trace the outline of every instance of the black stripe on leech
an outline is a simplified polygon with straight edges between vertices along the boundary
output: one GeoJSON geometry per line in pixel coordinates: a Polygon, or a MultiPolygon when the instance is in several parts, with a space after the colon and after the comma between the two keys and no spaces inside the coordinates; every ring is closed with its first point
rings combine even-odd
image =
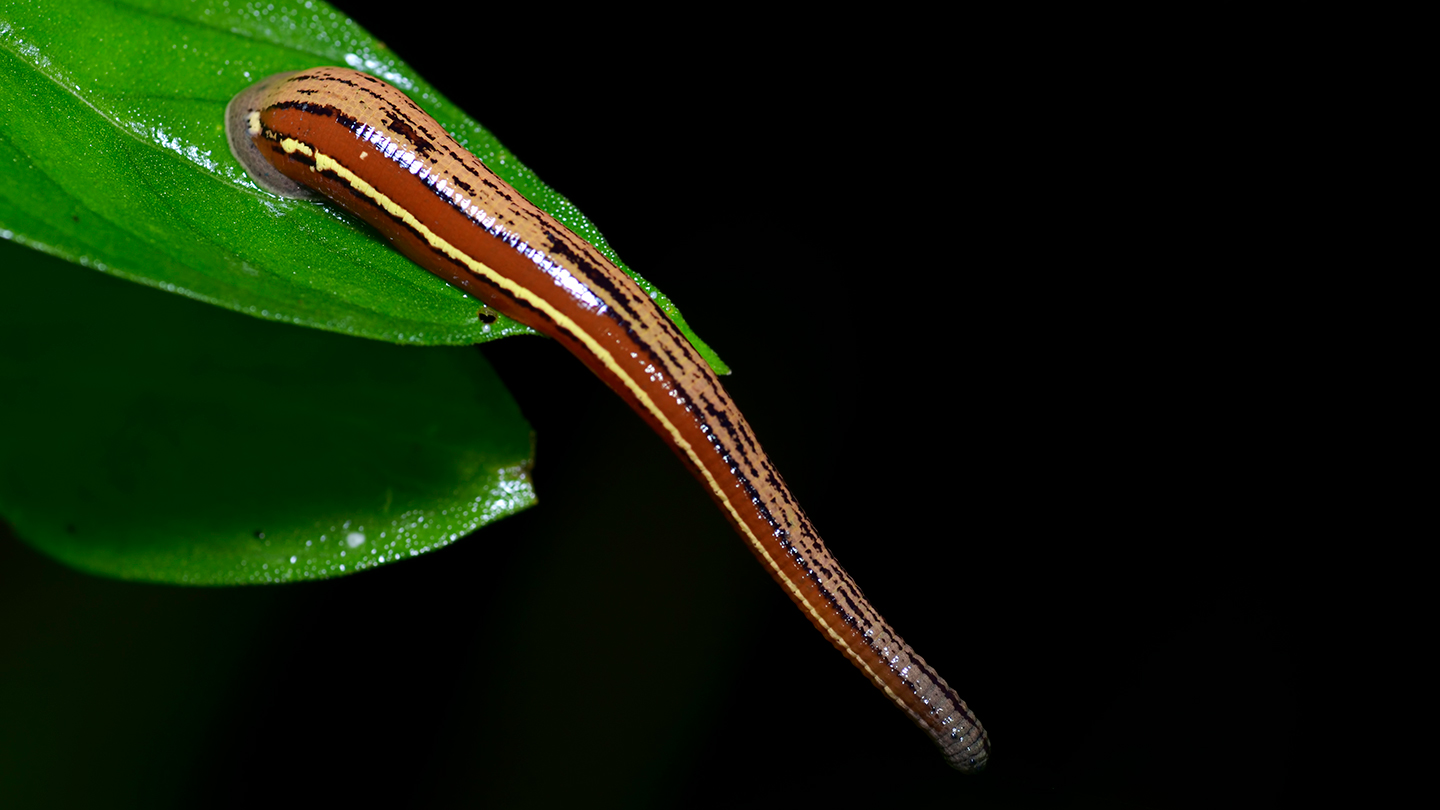
{"type": "MultiPolygon", "coordinates": [[[[721,391],[718,379],[703,359],[697,357],[689,342],[664,312],[660,310],[659,314],[662,332],[671,338],[670,342],[662,344],[660,349],[676,368],[687,368],[697,369],[701,380],[721,391]],[[678,346],[685,356],[679,359],[672,353],[671,347],[678,346]],[[669,329],[665,328],[668,323],[669,329]]],[[[680,375],[672,373],[672,377],[679,379],[680,375]]]]}
{"type": "Polygon", "coordinates": [[[338,108],[334,106],[307,101],[281,101],[270,105],[266,110],[296,110],[319,117],[333,120],[338,118],[341,114],[338,108]]]}
{"type": "MultiPolygon", "coordinates": [[[[291,83],[309,80],[324,81],[330,81],[350,86],[356,86],[351,80],[327,71],[328,72],[312,72],[300,73],[288,79],[286,83],[291,83]]],[[[353,74],[372,81],[378,81],[358,71],[352,71],[353,74]]],[[[324,70],[323,67],[311,70],[324,70]]]]}
{"type": "Polygon", "coordinates": [[[549,255],[556,255],[569,260],[572,272],[582,275],[589,283],[603,290],[615,304],[612,309],[616,306],[634,309],[631,297],[623,293],[608,273],[601,271],[571,245],[562,241],[561,233],[546,227],[544,233],[550,243],[549,255]]]}
{"type": "MultiPolygon", "coordinates": [[[[738,450],[746,451],[746,459],[760,455],[758,445],[752,435],[746,435],[749,431],[741,431],[730,419],[726,409],[718,407],[706,397],[702,402],[706,412],[724,429],[732,444],[738,450]]],[[[731,405],[733,410],[733,403],[726,403],[731,405]]]]}
{"type": "MultiPolygon", "coordinates": [[[[351,80],[332,73],[304,73],[293,76],[286,80],[286,84],[304,81],[331,82],[343,85],[369,95],[373,98],[380,101],[389,101],[389,96],[383,92],[360,86],[351,80]]],[[[353,74],[370,83],[384,85],[383,81],[355,70],[353,74]]],[[[406,101],[413,109],[415,105],[405,96],[406,101]]]]}
{"type": "Polygon", "coordinates": [[[403,115],[393,104],[389,110],[381,111],[381,115],[386,118],[385,125],[393,132],[405,138],[413,145],[415,153],[421,157],[428,157],[431,152],[437,151],[435,144],[431,141],[420,136],[417,132],[414,123],[406,116],[404,123],[400,120],[403,115]]]}
{"type": "Polygon", "coordinates": [[[471,197],[472,199],[477,196],[473,188],[467,183],[452,173],[450,180],[451,185],[459,188],[471,197]]]}

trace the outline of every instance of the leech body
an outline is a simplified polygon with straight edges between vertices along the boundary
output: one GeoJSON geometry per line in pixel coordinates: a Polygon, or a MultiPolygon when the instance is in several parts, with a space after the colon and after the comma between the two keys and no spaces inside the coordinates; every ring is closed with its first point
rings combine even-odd
{"type": "Polygon", "coordinates": [[[368,222],[414,262],[495,309],[560,341],[643,417],[697,477],[764,566],[819,631],[935,741],[952,767],[969,772],[985,767],[990,745],[981,724],[951,688],[889,627],[826,548],[711,369],[669,319],[634,282],[594,248],[524,198],[460,146],[400,91],[369,75],[342,68],[317,68],[272,76],[241,92],[226,109],[226,126],[232,152],[260,186],[283,196],[328,199],[368,222]]]}

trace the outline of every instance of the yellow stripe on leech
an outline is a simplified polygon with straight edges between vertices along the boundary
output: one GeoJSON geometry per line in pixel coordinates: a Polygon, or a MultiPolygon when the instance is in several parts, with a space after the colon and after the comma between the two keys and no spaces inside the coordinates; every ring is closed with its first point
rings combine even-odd
{"type": "Polygon", "coordinates": [[[847,654],[853,658],[878,685],[908,713],[915,714],[824,619],[783,571],[743,520],[724,491],[702,462],[693,448],[641,387],[631,378],[608,351],[571,319],[540,296],[468,255],[433,232],[406,209],[332,158],[293,138],[281,139],[280,145],[288,153],[298,152],[314,158],[313,172],[331,171],[344,182],[376,202],[383,210],[402,221],[422,236],[431,246],[538,309],[558,325],[576,336],[612,373],[616,375],[644,406],[665,428],[676,445],[683,449],[760,554],[804,607],[847,654]]]}

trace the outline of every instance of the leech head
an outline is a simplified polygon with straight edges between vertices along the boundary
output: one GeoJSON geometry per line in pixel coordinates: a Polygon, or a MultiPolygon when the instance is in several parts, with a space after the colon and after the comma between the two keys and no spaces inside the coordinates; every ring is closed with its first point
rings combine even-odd
{"type": "Polygon", "coordinates": [[[225,111],[225,126],[227,139],[231,152],[254,182],[262,188],[283,197],[310,200],[325,199],[322,195],[282,174],[261,152],[267,142],[264,131],[263,113],[271,105],[274,92],[288,80],[303,71],[294,71],[272,75],[243,90],[232,99],[225,111]]]}

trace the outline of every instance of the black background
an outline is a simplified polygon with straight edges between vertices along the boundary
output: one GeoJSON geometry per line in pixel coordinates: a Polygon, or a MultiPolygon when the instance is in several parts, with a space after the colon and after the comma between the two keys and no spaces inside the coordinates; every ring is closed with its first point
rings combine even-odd
{"type": "Polygon", "coordinates": [[[734,369],[728,387],[829,544],[885,615],[970,703],[993,737],[992,768],[980,778],[951,773],[923,737],[808,627],[660,441],[557,345],[515,338],[479,349],[500,371],[538,434],[538,507],[427,557],[336,581],[279,588],[192,590],[96,580],[62,569],[5,535],[0,594],[36,614],[11,649],[52,650],[53,665],[11,657],[11,677],[91,696],[54,704],[50,747],[92,766],[65,788],[115,804],[239,806],[297,798],[379,801],[394,806],[712,806],[804,800],[997,806],[1173,806],[1243,795],[1254,804],[1286,796],[1295,673],[1285,560],[1294,544],[1279,499],[1275,357],[1246,302],[1246,270],[1226,249],[1225,196],[1244,193],[1232,137],[1244,114],[1206,96],[1203,75],[1155,74],[1145,54],[1077,43],[1066,21],[975,19],[951,30],[925,19],[792,20],[729,14],[536,19],[422,5],[349,11],[594,221],[627,263],[662,288],[734,369]]]}

